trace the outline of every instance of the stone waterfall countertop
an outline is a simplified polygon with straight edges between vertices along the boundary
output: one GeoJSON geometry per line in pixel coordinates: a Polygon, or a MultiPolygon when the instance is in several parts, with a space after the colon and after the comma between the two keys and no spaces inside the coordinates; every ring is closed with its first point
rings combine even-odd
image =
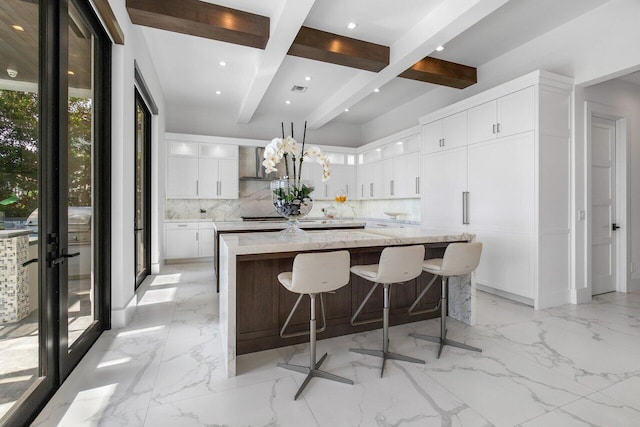
{"type": "MultiPolygon", "coordinates": [[[[389,246],[413,244],[433,244],[463,241],[472,241],[476,238],[473,234],[447,231],[412,228],[384,228],[372,229],[308,231],[303,236],[287,240],[281,239],[278,232],[262,232],[222,234],[220,240],[220,328],[223,351],[223,361],[228,378],[236,375],[236,333],[237,257],[244,255],[310,251],[315,250],[389,246]]],[[[469,325],[475,325],[475,283],[472,275],[450,278],[448,308],[449,315],[469,325]]]]}
{"type": "Polygon", "coordinates": [[[270,232],[262,232],[239,234],[226,234],[221,237],[228,251],[236,255],[241,255],[284,252],[350,248],[361,247],[387,246],[411,244],[440,243],[462,241],[470,241],[474,239],[474,234],[455,232],[448,232],[441,230],[435,230],[411,228],[385,228],[383,229],[343,230],[319,231],[307,231],[305,235],[287,240],[281,239],[278,233],[270,232]]]}

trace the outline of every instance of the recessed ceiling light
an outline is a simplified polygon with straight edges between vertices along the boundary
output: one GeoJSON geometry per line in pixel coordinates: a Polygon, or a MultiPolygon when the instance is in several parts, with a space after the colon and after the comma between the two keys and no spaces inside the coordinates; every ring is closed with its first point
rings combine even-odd
{"type": "Polygon", "coordinates": [[[220,61],[219,64],[220,66],[224,67],[228,64],[224,61],[220,61]]]}
{"type": "Polygon", "coordinates": [[[290,100],[286,100],[285,102],[287,105],[291,104],[291,101],[290,100]]]}
{"type": "Polygon", "coordinates": [[[403,141],[399,141],[398,143],[397,141],[397,145],[403,145],[403,141]]]}
{"type": "Polygon", "coordinates": [[[17,31],[23,32],[25,31],[23,27],[19,25],[12,25],[12,28],[17,31]]]}
{"type": "Polygon", "coordinates": [[[380,89],[379,88],[376,88],[372,91],[376,93],[380,92],[380,89]]]}
{"type": "Polygon", "coordinates": [[[351,110],[349,108],[345,108],[344,110],[345,112],[349,112],[351,110]]]}
{"type": "Polygon", "coordinates": [[[376,150],[377,152],[381,152],[382,151],[381,148],[377,148],[376,150]]]}
{"type": "Polygon", "coordinates": [[[354,22],[351,22],[347,24],[347,28],[351,30],[355,29],[356,28],[358,24],[354,22]]]}
{"type": "Polygon", "coordinates": [[[76,74],[72,71],[70,69],[67,73],[69,73],[67,74],[72,76],[76,74]]]}
{"type": "Polygon", "coordinates": [[[221,95],[221,91],[220,90],[216,90],[215,94],[217,95],[221,95]]]}
{"type": "Polygon", "coordinates": [[[444,50],[444,46],[441,45],[437,47],[436,50],[437,51],[439,52],[444,50]]]}
{"type": "Polygon", "coordinates": [[[310,76],[306,76],[305,79],[306,81],[310,81],[312,78],[310,76]]]}

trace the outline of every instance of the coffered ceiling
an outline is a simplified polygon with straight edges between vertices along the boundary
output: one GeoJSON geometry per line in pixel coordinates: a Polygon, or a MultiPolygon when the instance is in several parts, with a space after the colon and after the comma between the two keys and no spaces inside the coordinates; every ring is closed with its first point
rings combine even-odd
{"type": "MultiPolygon", "coordinates": [[[[310,128],[317,128],[333,121],[355,124],[364,124],[392,109],[432,90],[436,85],[398,76],[425,57],[439,59],[470,67],[477,67],[608,1],[606,0],[364,0],[282,0],[262,1],[240,0],[206,0],[211,4],[269,18],[268,35],[264,49],[145,26],[142,30],[150,50],[168,104],[234,112],[237,123],[250,123],[256,117],[271,117],[275,120],[309,120],[310,128]],[[388,62],[374,71],[361,70],[362,57],[373,54],[367,43],[388,48],[388,62]],[[321,37],[317,47],[305,40],[303,57],[291,55],[305,28],[316,30],[321,37]],[[348,46],[349,41],[340,37],[347,37],[366,44],[348,46]],[[337,51],[344,57],[318,60],[318,56],[334,56],[337,51]],[[303,92],[291,92],[294,85],[305,88],[303,92]],[[442,53],[434,50],[440,45],[446,46],[442,53]],[[358,25],[352,29],[346,28],[350,21],[358,25]]],[[[127,0],[129,7],[146,0],[127,0]]],[[[134,23],[138,20],[130,7],[130,15],[134,23]]],[[[465,69],[455,69],[456,76],[465,69]]],[[[448,73],[439,67],[437,73],[448,73]]]]}

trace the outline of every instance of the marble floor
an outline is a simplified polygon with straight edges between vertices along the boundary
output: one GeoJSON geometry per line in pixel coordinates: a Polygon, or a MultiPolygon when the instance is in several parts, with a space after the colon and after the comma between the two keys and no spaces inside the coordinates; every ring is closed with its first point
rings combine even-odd
{"type": "Polygon", "coordinates": [[[307,346],[300,345],[241,356],[238,361],[239,376],[227,379],[223,375],[216,300],[211,270],[206,263],[169,266],[141,289],[140,305],[132,322],[124,329],[106,331],[32,425],[39,426],[331,426],[616,426],[640,426],[640,294],[606,294],[585,305],[560,307],[541,311],[482,293],[478,295],[478,325],[472,328],[450,320],[449,337],[485,349],[482,354],[446,347],[440,360],[436,359],[436,345],[407,337],[412,331],[437,335],[440,320],[436,319],[391,328],[391,349],[426,360],[426,366],[390,361],[383,379],[379,378],[379,359],[348,352],[348,347],[378,347],[381,342],[381,330],[318,341],[318,352],[330,352],[323,369],[354,380],[353,386],[314,379],[297,402],[292,398],[304,376],[275,366],[277,362],[307,363],[307,346]]]}

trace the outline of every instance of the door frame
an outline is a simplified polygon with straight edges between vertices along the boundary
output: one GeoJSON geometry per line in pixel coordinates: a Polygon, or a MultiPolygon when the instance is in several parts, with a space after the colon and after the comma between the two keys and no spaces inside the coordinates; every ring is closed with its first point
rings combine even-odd
{"type": "MultiPolygon", "coordinates": [[[[140,276],[136,273],[134,291],[141,285],[145,278],[151,275],[151,231],[152,188],[151,184],[152,176],[152,163],[151,159],[153,122],[153,116],[144,96],[142,94],[137,85],[134,85],[134,110],[137,116],[137,107],[139,103],[143,108],[145,124],[144,147],[143,172],[144,176],[144,211],[145,230],[144,234],[145,256],[145,265],[146,273],[140,276]]],[[[136,248],[134,248],[134,271],[136,270],[138,261],[138,256],[136,248]]],[[[137,138],[137,117],[134,121],[134,138],[137,138]]],[[[134,198],[134,245],[136,241],[135,232],[135,207],[136,203],[134,198]]],[[[134,157],[134,178],[135,176],[135,155],[134,157]]]]}
{"type": "Polygon", "coordinates": [[[616,233],[616,240],[615,245],[616,251],[615,268],[617,292],[627,292],[630,288],[630,276],[631,230],[629,218],[631,218],[630,185],[631,176],[629,139],[627,121],[630,116],[628,112],[614,107],[585,100],[585,116],[586,162],[586,223],[587,227],[586,246],[586,269],[587,295],[584,296],[587,302],[591,300],[593,291],[592,272],[592,252],[593,226],[590,214],[592,203],[592,120],[594,116],[614,121],[616,125],[616,139],[615,143],[616,155],[615,163],[616,169],[615,185],[616,189],[616,223],[622,226],[616,233]]]}

